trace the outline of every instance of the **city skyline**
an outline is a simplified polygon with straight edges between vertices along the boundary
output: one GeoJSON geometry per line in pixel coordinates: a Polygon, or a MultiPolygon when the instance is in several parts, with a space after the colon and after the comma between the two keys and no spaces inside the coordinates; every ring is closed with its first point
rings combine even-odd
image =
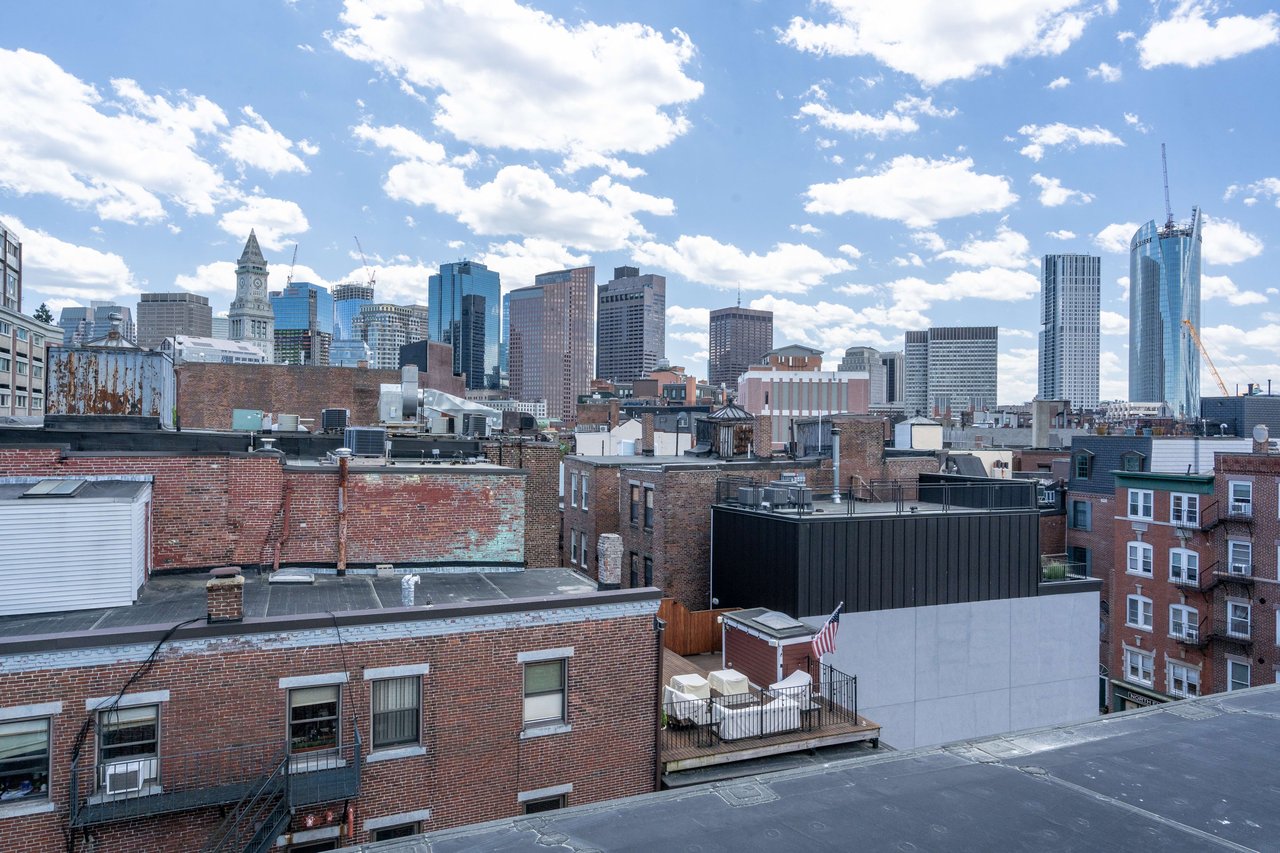
{"type": "Polygon", "coordinates": [[[27,127],[7,130],[10,155],[0,167],[0,219],[22,235],[26,268],[24,310],[101,300],[132,304],[140,292],[193,291],[226,311],[239,245],[252,226],[281,279],[295,241],[300,245],[295,279],[325,285],[368,279],[353,236],[360,236],[383,301],[423,303],[427,277],[443,263],[469,257],[500,273],[504,291],[531,284],[535,273],[577,266],[635,266],[667,277],[667,357],[698,372],[707,348],[707,311],[735,303],[774,311],[778,340],[820,347],[832,367],[849,345],[899,350],[906,329],[1000,320],[1000,402],[1019,403],[1035,395],[1040,256],[1070,253],[1101,255],[1101,398],[1127,397],[1128,241],[1140,223],[1163,216],[1159,142],[1168,141],[1172,207],[1181,222],[1197,204],[1204,208],[1203,339],[1229,386],[1280,377],[1280,318],[1266,260],[1279,228],[1273,210],[1280,184],[1267,153],[1276,118],[1220,93],[1245,90],[1280,71],[1276,13],[1183,2],[1172,7],[1091,2],[1059,3],[1049,10],[994,11],[981,22],[991,38],[971,39],[946,3],[928,4],[909,21],[883,21],[864,3],[744,4],[731,13],[676,4],[491,3],[488,13],[442,0],[408,11],[373,2],[301,1],[162,10],[129,3],[89,12],[83,28],[52,26],[52,11],[26,10],[10,24],[0,66],[27,127]],[[390,35],[442,28],[501,49],[470,53],[457,67],[438,44],[390,35]],[[554,86],[532,67],[548,43],[566,58],[567,77],[554,86]],[[126,55],[103,49],[145,27],[165,48],[126,55]],[[480,90],[452,67],[484,71],[496,84],[480,90]],[[228,65],[226,44],[243,47],[228,65]]]}

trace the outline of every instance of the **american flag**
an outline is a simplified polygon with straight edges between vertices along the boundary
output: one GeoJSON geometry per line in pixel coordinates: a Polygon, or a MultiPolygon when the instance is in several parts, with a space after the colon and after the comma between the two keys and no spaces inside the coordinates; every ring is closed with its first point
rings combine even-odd
{"type": "Polygon", "coordinates": [[[825,654],[834,651],[836,638],[839,626],[839,616],[843,601],[835,610],[823,626],[814,637],[811,643],[814,656],[819,659],[825,654]]]}

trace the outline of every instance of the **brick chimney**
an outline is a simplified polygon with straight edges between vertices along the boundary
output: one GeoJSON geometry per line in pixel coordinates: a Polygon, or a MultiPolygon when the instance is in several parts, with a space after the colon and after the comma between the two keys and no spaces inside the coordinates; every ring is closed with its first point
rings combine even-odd
{"type": "Polygon", "coordinates": [[[611,533],[600,534],[598,541],[598,589],[604,590],[611,589],[619,589],[621,585],[621,575],[623,552],[623,543],[619,534],[611,533]]]}
{"type": "Polygon", "coordinates": [[[207,623],[241,622],[243,618],[243,592],[244,578],[239,567],[223,567],[211,571],[212,578],[206,583],[207,601],[207,623]]]}
{"type": "Polygon", "coordinates": [[[1268,454],[1270,449],[1269,436],[1269,429],[1264,425],[1258,425],[1253,428],[1252,435],[1252,453],[1257,454],[1268,454]]]}
{"type": "Polygon", "coordinates": [[[655,417],[653,413],[643,413],[641,417],[642,433],[640,443],[640,455],[653,455],[655,448],[655,441],[654,437],[655,429],[655,417]]]}

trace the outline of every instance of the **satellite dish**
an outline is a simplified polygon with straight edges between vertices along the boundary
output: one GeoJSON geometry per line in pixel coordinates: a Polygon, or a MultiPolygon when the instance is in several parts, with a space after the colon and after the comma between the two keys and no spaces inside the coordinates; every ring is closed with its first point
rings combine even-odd
{"type": "Polygon", "coordinates": [[[1267,443],[1269,438],[1269,432],[1267,426],[1260,424],[1254,427],[1252,434],[1254,441],[1260,444],[1267,443]]]}

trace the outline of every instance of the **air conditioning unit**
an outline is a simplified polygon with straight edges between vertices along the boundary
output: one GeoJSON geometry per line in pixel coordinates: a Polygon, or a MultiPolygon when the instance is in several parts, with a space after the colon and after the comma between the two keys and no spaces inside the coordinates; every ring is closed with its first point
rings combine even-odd
{"type": "Polygon", "coordinates": [[[386,451],[386,438],[387,432],[384,428],[364,427],[347,427],[344,432],[344,446],[349,447],[355,456],[374,457],[382,457],[386,451]]]}
{"type": "Polygon", "coordinates": [[[763,489],[756,487],[738,487],[738,501],[739,505],[756,507],[760,505],[763,493],[763,489]]]}
{"type": "Polygon", "coordinates": [[[109,795],[120,794],[140,791],[146,782],[155,778],[156,759],[145,759],[108,764],[103,769],[103,784],[104,792],[109,795]]]}
{"type": "Polygon", "coordinates": [[[1233,563],[1230,565],[1229,574],[1245,576],[1251,575],[1251,564],[1233,563]]]}
{"type": "Polygon", "coordinates": [[[1183,630],[1182,635],[1182,639],[1192,642],[1198,642],[1198,626],[1186,625],[1183,630]]]}
{"type": "Polygon", "coordinates": [[[1245,516],[1251,516],[1251,503],[1236,503],[1234,502],[1230,504],[1230,512],[1232,515],[1245,516]]]}
{"type": "Polygon", "coordinates": [[[326,433],[335,432],[341,432],[346,430],[349,419],[349,410],[344,408],[328,408],[321,411],[321,430],[326,433]]]}

